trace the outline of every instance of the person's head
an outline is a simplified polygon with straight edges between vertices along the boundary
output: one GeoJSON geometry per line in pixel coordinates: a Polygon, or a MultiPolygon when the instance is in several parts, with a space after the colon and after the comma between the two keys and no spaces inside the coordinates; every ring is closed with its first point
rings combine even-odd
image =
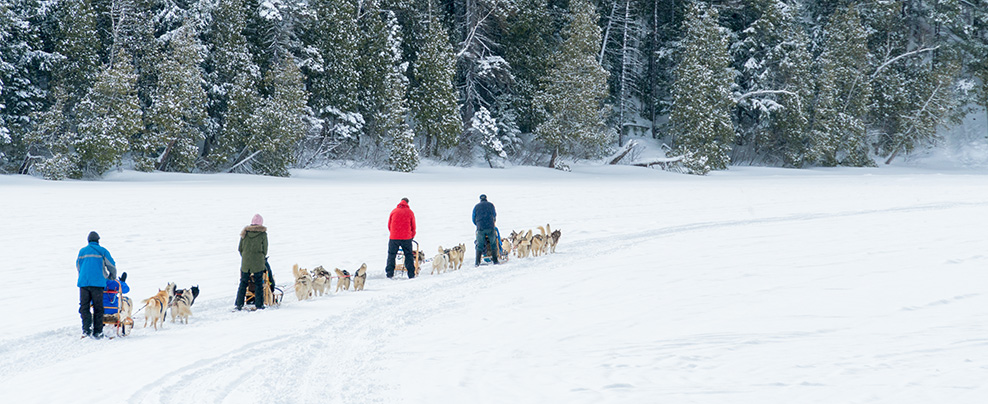
{"type": "Polygon", "coordinates": [[[483,201],[487,201],[487,197],[486,194],[481,194],[480,196],[480,200],[483,201]]]}
{"type": "Polygon", "coordinates": [[[263,225],[263,219],[260,214],[255,214],[252,219],[251,221],[251,225],[263,225]]]}
{"type": "Polygon", "coordinates": [[[406,197],[404,197],[400,200],[403,202],[407,204],[408,202],[409,204],[409,199],[406,197]]]}
{"type": "Polygon", "coordinates": [[[97,232],[93,231],[91,231],[88,236],[87,240],[89,241],[87,242],[99,242],[100,237],[97,232]]]}

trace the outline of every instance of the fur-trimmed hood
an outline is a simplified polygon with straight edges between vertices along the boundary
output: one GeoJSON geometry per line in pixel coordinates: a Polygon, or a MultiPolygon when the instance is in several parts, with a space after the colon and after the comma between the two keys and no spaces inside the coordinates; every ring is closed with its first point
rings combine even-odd
{"type": "Polygon", "coordinates": [[[247,225],[241,232],[240,237],[243,238],[247,236],[247,232],[251,232],[266,233],[266,227],[262,225],[247,225]]]}

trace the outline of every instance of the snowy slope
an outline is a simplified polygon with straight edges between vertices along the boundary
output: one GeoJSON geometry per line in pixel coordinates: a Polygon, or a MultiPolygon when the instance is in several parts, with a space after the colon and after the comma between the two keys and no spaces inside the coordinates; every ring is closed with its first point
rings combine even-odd
{"type": "Polygon", "coordinates": [[[876,169],[796,170],[739,168],[698,178],[637,167],[575,167],[572,173],[530,167],[499,170],[424,167],[412,175],[358,170],[304,171],[286,179],[231,175],[113,174],[104,182],[48,182],[22,177],[0,177],[6,231],[0,237],[5,253],[3,274],[14,287],[0,295],[6,325],[0,329],[0,401],[22,403],[102,402],[109,403],[323,403],[435,402],[452,403],[982,403],[988,400],[988,275],[984,229],[988,227],[988,177],[983,173],[892,167],[876,169]],[[403,195],[409,197],[419,223],[418,240],[431,256],[439,244],[473,243],[469,213],[481,192],[497,206],[502,233],[548,223],[564,232],[557,254],[408,280],[384,279],[387,214],[403,195]],[[131,337],[100,341],[80,340],[74,260],[90,229],[98,231],[132,286],[131,298],[142,300],[171,282],[203,289],[188,325],[167,323],[163,330],[143,329],[143,312],[131,337]],[[269,228],[271,261],[278,283],[290,289],[292,264],[353,269],[366,262],[371,269],[365,292],[342,292],[299,303],[289,290],[281,307],[261,312],[230,312],[238,280],[237,234],[254,213],[262,213],[269,228]]]}

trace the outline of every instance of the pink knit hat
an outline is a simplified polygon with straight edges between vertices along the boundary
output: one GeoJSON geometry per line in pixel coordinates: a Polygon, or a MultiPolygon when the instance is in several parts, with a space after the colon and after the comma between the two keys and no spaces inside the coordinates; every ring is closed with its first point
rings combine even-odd
{"type": "Polygon", "coordinates": [[[251,221],[251,225],[263,225],[263,219],[259,214],[255,214],[252,219],[251,221]]]}

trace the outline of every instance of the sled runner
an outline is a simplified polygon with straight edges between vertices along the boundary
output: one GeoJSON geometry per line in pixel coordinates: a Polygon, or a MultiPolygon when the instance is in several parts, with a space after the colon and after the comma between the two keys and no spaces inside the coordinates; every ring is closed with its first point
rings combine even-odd
{"type": "MultiPolygon", "coordinates": [[[[263,276],[263,281],[266,286],[264,289],[264,306],[268,307],[280,305],[284,294],[283,290],[277,287],[274,282],[273,275],[270,264],[265,260],[266,269],[263,276]]],[[[247,290],[245,296],[245,304],[252,305],[254,304],[255,292],[254,294],[255,287],[252,278],[248,283],[247,290]]]]}
{"type": "MultiPolygon", "coordinates": [[[[413,257],[415,276],[418,276],[420,272],[422,262],[425,261],[423,252],[420,250],[418,241],[412,240],[413,247],[413,251],[410,252],[413,257]]],[[[399,252],[396,256],[396,260],[395,273],[401,272],[405,272],[406,270],[404,263],[404,256],[407,252],[399,248],[399,252]]]]}
{"type": "Polygon", "coordinates": [[[104,296],[108,295],[111,297],[109,305],[104,305],[104,311],[103,324],[113,326],[116,336],[128,336],[133,328],[134,322],[131,316],[132,306],[132,300],[128,297],[123,295],[119,281],[112,281],[117,282],[116,289],[108,288],[104,290],[104,296]]]}

